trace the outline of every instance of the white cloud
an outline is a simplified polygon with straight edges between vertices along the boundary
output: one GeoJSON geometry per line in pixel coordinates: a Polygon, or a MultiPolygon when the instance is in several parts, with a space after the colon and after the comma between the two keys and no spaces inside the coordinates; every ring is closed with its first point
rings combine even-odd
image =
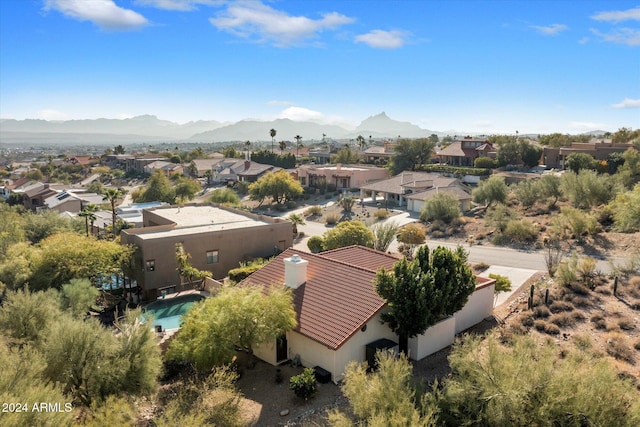
{"type": "Polygon", "coordinates": [[[592,28],[590,32],[599,37],[604,41],[620,44],[625,44],[631,46],[640,46],[640,30],[628,28],[623,28],[615,29],[608,33],[604,33],[592,28]]]}
{"type": "Polygon", "coordinates": [[[71,118],[68,114],[52,109],[44,109],[37,112],[37,118],[45,120],[51,121],[70,120],[71,118]]]}
{"type": "Polygon", "coordinates": [[[221,0],[136,0],[135,3],[142,6],[149,6],[165,10],[182,11],[189,11],[196,10],[199,5],[212,6],[220,4],[221,0]]]}
{"type": "Polygon", "coordinates": [[[317,37],[318,33],[324,30],[331,30],[354,21],[354,19],[334,12],[323,14],[321,19],[314,20],[303,16],[292,16],[256,1],[239,1],[230,4],[214,18],[210,18],[210,23],[220,30],[225,31],[243,38],[260,42],[269,42],[277,46],[287,46],[303,44],[306,40],[317,37]]]}
{"type": "Polygon", "coordinates": [[[379,30],[373,30],[368,33],[356,36],[354,41],[364,43],[373,48],[390,49],[396,49],[402,47],[406,42],[406,38],[409,34],[405,32],[396,30],[389,31],[379,30]]]}
{"type": "Polygon", "coordinates": [[[325,118],[322,113],[301,107],[291,106],[281,112],[278,118],[284,118],[289,119],[295,121],[323,121],[325,118]]]}
{"type": "Polygon", "coordinates": [[[597,13],[591,16],[591,19],[616,23],[627,20],[635,20],[640,21],[640,7],[630,9],[621,11],[606,11],[597,13]]]}
{"type": "Polygon", "coordinates": [[[136,29],[148,24],[147,19],[143,16],[132,10],[122,8],[116,5],[113,0],[45,0],[45,10],[56,10],[69,17],[82,21],[89,21],[103,29],[112,30],[127,30],[136,29]]]}
{"type": "Polygon", "coordinates": [[[580,44],[587,44],[589,41],[590,40],[589,37],[585,37],[581,38],[578,42],[580,44]]]}
{"type": "Polygon", "coordinates": [[[552,36],[556,35],[563,31],[568,29],[567,25],[561,24],[553,24],[548,26],[544,26],[530,25],[530,28],[532,28],[545,35],[552,36]]]}
{"type": "Polygon", "coordinates": [[[581,131],[584,131],[599,130],[607,127],[604,123],[586,122],[571,121],[573,122],[569,122],[569,128],[581,131]]]}
{"type": "Polygon", "coordinates": [[[622,102],[615,104],[611,105],[612,108],[619,109],[625,109],[640,108],[640,99],[633,99],[625,98],[622,102]]]}

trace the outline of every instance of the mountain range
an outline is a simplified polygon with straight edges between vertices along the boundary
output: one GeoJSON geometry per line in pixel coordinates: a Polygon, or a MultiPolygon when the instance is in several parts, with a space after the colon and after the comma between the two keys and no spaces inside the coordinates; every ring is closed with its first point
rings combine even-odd
{"type": "Polygon", "coordinates": [[[35,119],[18,120],[12,119],[0,119],[0,142],[24,145],[36,143],[65,144],[98,144],[176,141],[203,142],[215,143],[241,141],[271,141],[270,130],[276,129],[275,140],[293,141],[296,135],[301,135],[303,140],[320,140],[325,136],[332,139],[354,139],[360,135],[366,138],[394,138],[399,136],[410,138],[426,137],[434,133],[444,136],[444,133],[423,129],[411,123],[393,120],[383,112],[365,119],[357,128],[351,130],[337,125],[330,125],[307,121],[293,121],[289,119],[278,119],[271,121],[243,120],[235,123],[226,123],[215,121],[198,121],[181,124],[159,119],[151,114],[125,119],[96,119],[57,121],[50,121],[35,119]]]}

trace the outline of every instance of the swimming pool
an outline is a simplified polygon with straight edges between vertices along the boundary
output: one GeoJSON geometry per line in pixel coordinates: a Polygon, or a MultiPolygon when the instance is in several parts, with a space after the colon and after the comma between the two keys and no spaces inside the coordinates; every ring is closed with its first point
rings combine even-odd
{"type": "Polygon", "coordinates": [[[182,316],[188,312],[195,303],[204,299],[204,296],[197,294],[190,294],[172,298],[160,299],[149,304],[143,309],[145,319],[148,314],[152,314],[154,318],[153,328],[161,324],[163,330],[176,329],[180,327],[182,316]]]}

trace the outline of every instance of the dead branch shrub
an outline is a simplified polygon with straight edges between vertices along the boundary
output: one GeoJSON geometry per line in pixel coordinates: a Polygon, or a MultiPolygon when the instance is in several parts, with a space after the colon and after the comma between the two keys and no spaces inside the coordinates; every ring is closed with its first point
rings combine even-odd
{"type": "Polygon", "coordinates": [[[640,351],[640,339],[638,342],[637,340],[634,344],[634,348],[639,351],[640,351]]]}
{"type": "Polygon", "coordinates": [[[538,306],[534,308],[533,313],[534,317],[537,318],[547,318],[551,313],[549,309],[545,306],[538,306]]]}
{"type": "Polygon", "coordinates": [[[581,295],[589,295],[590,293],[590,289],[586,286],[580,283],[574,282],[573,282],[566,285],[570,290],[576,294],[581,295]]]}
{"type": "Polygon", "coordinates": [[[591,316],[590,320],[594,325],[597,328],[595,329],[599,329],[603,330],[607,328],[607,323],[602,314],[598,313],[591,316]]]}
{"type": "Polygon", "coordinates": [[[632,348],[629,344],[629,341],[626,336],[620,333],[614,332],[606,335],[606,344],[605,348],[608,354],[618,360],[622,360],[632,364],[634,363],[634,352],[632,348]]]}
{"type": "Polygon", "coordinates": [[[593,305],[590,299],[582,296],[574,295],[575,296],[571,299],[571,303],[576,307],[581,308],[591,308],[593,305]]]}
{"type": "Polygon", "coordinates": [[[561,332],[558,326],[552,323],[547,322],[542,320],[535,320],[534,322],[534,326],[537,331],[546,333],[552,335],[557,335],[561,332]]]}
{"type": "Polygon", "coordinates": [[[584,312],[580,310],[576,310],[571,312],[571,317],[576,321],[581,321],[586,320],[586,316],[584,312]]]}
{"type": "Polygon", "coordinates": [[[330,213],[325,216],[325,223],[329,225],[335,225],[339,221],[340,217],[337,213],[330,213]]]}
{"type": "Polygon", "coordinates": [[[472,269],[473,267],[474,272],[481,272],[487,270],[490,266],[486,263],[481,262],[474,265],[473,265],[472,269]]]}
{"type": "Polygon", "coordinates": [[[549,319],[550,322],[560,327],[569,327],[573,326],[576,322],[571,313],[565,312],[561,312],[552,315],[549,319]]]}
{"type": "Polygon", "coordinates": [[[635,324],[632,318],[627,317],[623,317],[618,320],[618,325],[622,330],[629,331],[635,329],[635,324]]]}
{"type": "Polygon", "coordinates": [[[519,324],[520,324],[526,328],[528,328],[534,326],[534,318],[529,314],[521,314],[518,318],[518,322],[515,322],[519,324]]]}
{"type": "Polygon", "coordinates": [[[574,305],[568,302],[564,301],[554,301],[549,307],[549,309],[552,313],[567,312],[574,310],[574,305]]]}
{"type": "Polygon", "coordinates": [[[322,214],[322,210],[321,206],[312,206],[308,208],[303,212],[303,216],[307,217],[314,216],[319,216],[322,214]]]}
{"type": "Polygon", "coordinates": [[[638,299],[640,299],[640,276],[636,276],[631,278],[628,282],[627,286],[624,287],[626,292],[632,297],[638,299]]]}

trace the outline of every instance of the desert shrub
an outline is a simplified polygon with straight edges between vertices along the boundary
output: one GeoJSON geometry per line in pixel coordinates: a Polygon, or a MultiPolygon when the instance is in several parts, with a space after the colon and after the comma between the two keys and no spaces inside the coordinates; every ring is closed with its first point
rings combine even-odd
{"type": "Polygon", "coordinates": [[[613,215],[615,229],[621,232],[630,233],[635,232],[640,230],[640,183],[632,191],[626,192],[618,195],[610,205],[613,215]]]}
{"type": "Polygon", "coordinates": [[[540,332],[544,332],[545,328],[546,328],[547,322],[539,319],[534,321],[533,325],[536,330],[540,332]]]}
{"type": "Polygon", "coordinates": [[[620,333],[613,332],[606,335],[606,342],[605,349],[608,354],[618,360],[622,360],[630,363],[634,363],[634,352],[632,348],[629,343],[628,338],[624,335],[620,333]]]}
{"type": "Polygon", "coordinates": [[[582,296],[577,295],[573,295],[575,296],[571,299],[572,304],[576,307],[583,308],[589,308],[593,305],[590,299],[582,296]]]}
{"type": "Polygon", "coordinates": [[[620,329],[628,331],[631,330],[635,329],[635,324],[632,318],[627,317],[623,317],[618,320],[618,325],[620,329]]]}
{"type": "Polygon", "coordinates": [[[551,304],[549,308],[552,313],[558,313],[564,311],[571,311],[575,308],[572,304],[565,301],[556,301],[551,304]]]}
{"type": "Polygon", "coordinates": [[[549,319],[549,323],[550,322],[560,327],[566,327],[571,326],[575,324],[575,320],[570,313],[565,312],[561,312],[552,315],[549,319]]]}
{"type": "Polygon", "coordinates": [[[384,209],[377,209],[373,214],[374,218],[378,219],[376,220],[381,220],[385,219],[389,217],[389,211],[388,211],[384,209]]]}
{"type": "Polygon", "coordinates": [[[479,157],[474,160],[474,168],[487,169],[491,169],[496,167],[496,162],[495,160],[488,157],[479,157]]]}
{"type": "Polygon", "coordinates": [[[482,262],[480,263],[474,264],[472,267],[475,272],[481,272],[487,270],[490,266],[489,264],[482,262]]]}
{"type": "Polygon", "coordinates": [[[522,243],[529,242],[536,240],[538,234],[536,228],[533,223],[527,220],[510,220],[507,225],[503,233],[506,239],[512,242],[518,243],[522,243]]]}
{"type": "Polygon", "coordinates": [[[634,344],[634,347],[635,349],[640,351],[640,339],[638,342],[637,340],[634,344]]]}
{"type": "Polygon", "coordinates": [[[432,198],[426,201],[419,218],[424,222],[436,220],[440,220],[446,223],[450,223],[453,219],[458,218],[461,214],[458,201],[455,197],[447,193],[438,193],[432,198]]]}
{"type": "Polygon", "coordinates": [[[498,204],[498,205],[488,210],[485,216],[488,224],[496,228],[497,231],[501,233],[506,229],[507,225],[511,220],[516,218],[515,212],[511,210],[502,204],[498,204]]]}
{"type": "Polygon", "coordinates": [[[290,200],[286,202],[286,208],[289,209],[294,209],[297,205],[295,201],[291,200],[290,200]]]}
{"type": "Polygon", "coordinates": [[[334,213],[330,213],[326,215],[325,216],[325,223],[329,225],[333,225],[337,224],[340,218],[338,214],[334,213]]]}
{"type": "Polygon", "coordinates": [[[515,188],[515,195],[517,199],[522,205],[526,209],[528,209],[534,205],[540,198],[540,191],[539,186],[537,181],[531,180],[524,180],[518,184],[515,188]]]}
{"type": "Polygon", "coordinates": [[[595,329],[600,329],[602,330],[607,329],[607,323],[602,314],[598,313],[591,316],[590,321],[595,325],[593,326],[597,328],[595,329]]]}
{"type": "Polygon", "coordinates": [[[320,236],[311,236],[307,242],[307,246],[312,253],[318,253],[323,251],[324,249],[324,241],[322,237],[320,236]]]}
{"type": "Polygon", "coordinates": [[[317,384],[314,370],[311,368],[305,368],[301,374],[297,375],[291,377],[289,387],[294,393],[297,397],[302,398],[306,400],[311,397],[316,393],[317,389],[317,384]]]}
{"type": "Polygon", "coordinates": [[[533,315],[537,318],[547,318],[551,313],[549,309],[545,306],[536,306],[533,311],[533,315]]]}
{"type": "Polygon", "coordinates": [[[521,324],[526,327],[530,327],[534,326],[534,319],[531,315],[527,314],[521,314],[519,318],[518,319],[520,324],[521,324]]]}
{"type": "Polygon", "coordinates": [[[586,316],[584,312],[580,310],[575,310],[570,313],[571,317],[576,321],[582,321],[586,319],[586,316]]]}
{"type": "Polygon", "coordinates": [[[322,210],[321,206],[316,205],[308,208],[303,212],[303,215],[308,217],[311,216],[318,216],[322,215],[322,210]]]}
{"type": "Polygon", "coordinates": [[[240,204],[240,198],[236,192],[228,188],[223,189],[217,189],[212,192],[208,199],[210,202],[224,204],[236,205],[240,204]]]}

